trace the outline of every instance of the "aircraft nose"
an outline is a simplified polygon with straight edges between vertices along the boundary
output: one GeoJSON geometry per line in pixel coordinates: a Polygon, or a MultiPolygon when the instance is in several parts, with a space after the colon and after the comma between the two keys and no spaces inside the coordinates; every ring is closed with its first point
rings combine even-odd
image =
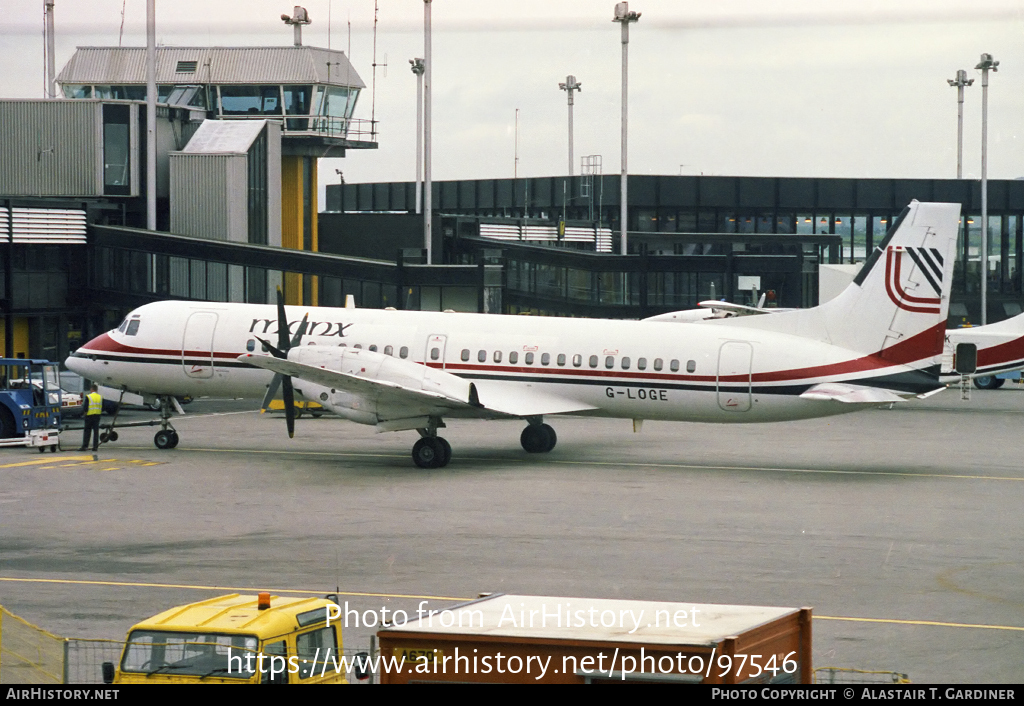
{"type": "Polygon", "coordinates": [[[65,366],[71,371],[88,379],[95,379],[98,373],[98,362],[95,358],[95,354],[106,350],[110,341],[109,335],[105,333],[94,338],[79,348],[65,360],[65,366]]]}

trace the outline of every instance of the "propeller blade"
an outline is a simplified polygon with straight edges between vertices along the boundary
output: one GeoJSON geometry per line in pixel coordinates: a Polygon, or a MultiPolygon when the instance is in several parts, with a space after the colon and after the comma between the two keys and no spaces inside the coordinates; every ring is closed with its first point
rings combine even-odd
{"type": "MultiPolygon", "coordinates": [[[[285,310],[283,290],[278,286],[277,291],[278,333],[278,349],[283,352],[286,353],[289,348],[289,327],[285,310]]],[[[287,356],[277,356],[281,358],[287,356]]]]}
{"type": "Polygon", "coordinates": [[[260,341],[263,346],[276,357],[282,359],[287,359],[286,350],[282,351],[277,348],[264,339],[257,337],[255,338],[260,341]]]}
{"type": "Polygon", "coordinates": [[[289,439],[294,437],[295,414],[294,401],[294,393],[290,376],[282,376],[282,381],[284,404],[289,439]]]}
{"type": "Polygon", "coordinates": [[[303,318],[294,336],[291,341],[290,347],[295,347],[299,346],[302,338],[305,334],[308,328],[308,313],[303,316],[303,318]]]}
{"type": "Polygon", "coordinates": [[[263,400],[262,407],[264,411],[268,409],[271,402],[275,397],[280,386],[283,377],[280,373],[275,373],[263,400]]]}

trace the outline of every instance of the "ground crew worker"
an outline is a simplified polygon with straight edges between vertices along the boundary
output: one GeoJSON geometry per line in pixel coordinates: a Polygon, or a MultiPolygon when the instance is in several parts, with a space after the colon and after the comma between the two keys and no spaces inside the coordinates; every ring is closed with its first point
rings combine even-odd
{"type": "Polygon", "coordinates": [[[85,396],[85,404],[83,442],[79,451],[84,451],[89,448],[90,434],[92,435],[92,449],[94,452],[98,450],[99,438],[99,428],[100,418],[102,411],[102,398],[98,391],[98,384],[92,384],[90,393],[85,396]]]}

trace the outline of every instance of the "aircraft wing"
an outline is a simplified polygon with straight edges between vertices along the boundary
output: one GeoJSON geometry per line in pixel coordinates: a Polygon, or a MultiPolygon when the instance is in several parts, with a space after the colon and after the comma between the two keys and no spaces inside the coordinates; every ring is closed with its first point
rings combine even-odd
{"type": "Polygon", "coordinates": [[[593,410],[594,406],[530,388],[526,385],[485,381],[475,383],[447,372],[408,361],[401,361],[378,353],[348,349],[344,367],[354,372],[348,372],[323,365],[317,365],[269,356],[248,354],[239,357],[239,361],[336,390],[341,390],[376,402],[379,410],[393,410],[387,416],[394,419],[423,415],[471,417],[488,419],[513,418],[593,410]],[[373,377],[366,375],[368,369],[377,372],[373,377]],[[369,365],[352,365],[355,359],[369,365]],[[380,375],[392,376],[384,380],[380,375]]]}
{"type": "Polygon", "coordinates": [[[925,398],[943,390],[945,386],[938,386],[935,390],[919,395],[910,394],[902,396],[892,391],[880,388],[842,383],[821,383],[810,388],[799,396],[804,399],[821,400],[831,400],[854,404],[884,404],[902,402],[911,397],[925,398]]]}

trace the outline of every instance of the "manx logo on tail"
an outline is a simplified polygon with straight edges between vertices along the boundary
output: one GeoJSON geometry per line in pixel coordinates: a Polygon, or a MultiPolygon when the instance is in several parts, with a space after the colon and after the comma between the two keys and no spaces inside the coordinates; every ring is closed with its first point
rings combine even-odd
{"type": "Polygon", "coordinates": [[[891,246],[886,249],[886,291],[890,299],[899,308],[915,313],[940,314],[944,259],[938,248],[891,246]],[[936,296],[915,296],[906,290],[929,289],[936,296]],[[909,257],[913,265],[905,280],[903,274],[904,255],[909,257]]]}

